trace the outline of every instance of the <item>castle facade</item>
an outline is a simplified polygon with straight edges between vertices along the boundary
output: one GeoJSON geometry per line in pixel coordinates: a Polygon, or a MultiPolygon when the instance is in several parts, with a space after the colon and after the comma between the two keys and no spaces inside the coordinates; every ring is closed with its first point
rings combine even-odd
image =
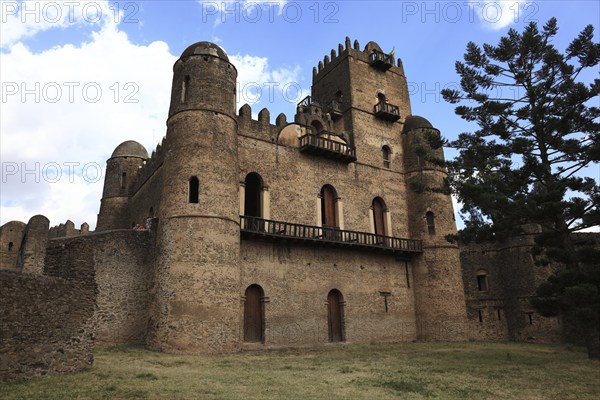
{"type": "MultiPolygon", "coordinates": [[[[520,340],[532,336],[533,314],[523,300],[534,283],[521,291],[515,301],[509,289],[500,292],[500,265],[479,247],[462,253],[444,237],[457,232],[450,195],[423,189],[442,186],[447,171],[428,160],[443,157],[442,149],[431,149],[427,139],[441,134],[424,118],[412,114],[403,65],[371,41],[362,49],[347,38],[313,70],[312,94],[299,103],[292,123],[281,113],[272,124],[268,109],[261,110],[256,121],[248,104],[235,111],[237,70],[221,47],[205,41],[190,45],[175,63],[166,137],[150,156],[141,144],[129,140],[117,146],[108,162],[96,230],[89,233],[87,224],[77,231],[71,222],[49,230],[47,218],[35,215],[29,223],[11,222],[0,228],[2,308],[12,312],[0,316],[0,350],[11,355],[0,368],[4,376],[14,376],[17,364],[25,371],[39,369],[39,358],[20,356],[16,331],[45,346],[46,370],[74,370],[90,364],[92,343],[129,343],[174,353],[228,352],[243,349],[349,342],[436,340],[520,340]],[[62,305],[54,314],[54,321],[70,321],[64,327],[46,320],[58,302],[62,305]],[[65,293],[53,299],[47,288],[58,287],[65,293]],[[58,325],[42,332],[32,325],[58,325]]],[[[557,322],[549,319],[537,331],[556,332],[557,322]]],[[[528,246],[516,242],[506,248],[523,250],[528,246]]]]}

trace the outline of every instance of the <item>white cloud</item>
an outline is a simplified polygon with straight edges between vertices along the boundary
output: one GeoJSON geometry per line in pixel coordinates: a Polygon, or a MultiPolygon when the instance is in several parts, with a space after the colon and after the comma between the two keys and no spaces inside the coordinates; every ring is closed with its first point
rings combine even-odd
{"type": "MultiPolygon", "coordinates": [[[[177,57],[171,54],[166,43],[159,41],[146,45],[134,45],[113,19],[94,26],[91,35],[82,43],[61,45],[38,52],[32,51],[22,42],[33,35],[43,36],[46,29],[10,27],[11,43],[1,52],[2,116],[0,120],[0,156],[2,164],[2,177],[0,181],[0,225],[12,220],[26,221],[34,214],[45,214],[53,226],[70,219],[78,226],[85,221],[94,229],[103,186],[103,177],[96,179],[98,171],[104,172],[106,160],[117,145],[126,140],[136,140],[144,145],[150,152],[166,133],[165,122],[168,114],[172,77],[172,67],[177,57]]],[[[276,101],[281,101],[282,87],[299,80],[300,67],[272,69],[267,58],[248,55],[235,55],[230,58],[239,72],[240,89],[253,82],[261,91],[261,97],[254,101],[238,94],[238,104],[269,102],[269,87],[273,87],[276,101]]],[[[67,35],[70,29],[58,24],[49,28],[64,29],[67,35]]]]}
{"type": "Polygon", "coordinates": [[[494,30],[500,30],[510,25],[526,21],[532,17],[536,10],[529,8],[538,6],[534,4],[526,2],[525,0],[486,0],[482,2],[469,2],[468,4],[475,8],[475,13],[484,27],[494,30]]]}
{"type": "Polygon", "coordinates": [[[272,108],[273,104],[286,102],[295,104],[301,100],[307,93],[306,89],[303,89],[300,83],[300,67],[298,66],[291,68],[282,67],[277,69],[270,69],[267,57],[262,57],[236,54],[229,56],[230,60],[236,67],[238,73],[237,108],[246,103],[252,105],[257,104],[263,107],[272,108]]]}
{"type": "MultiPolygon", "coordinates": [[[[69,44],[34,53],[19,41],[12,45],[2,54],[2,118],[0,122],[2,167],[0,224],[15,219],[27,221],[31,215],[42,213],[55,225],[69,218],[77,225],[87,221],[94,228],[104,179],[95,179],[98,168],[104,168],[106,160],[117,145],[127,139],[137,140],[149,149],[165,134],[165,122],[168,110],[172,68],[175,59],[164,42],[154,42],[146,46],[139,46],[130,42],[126,34],[118,30],[116,23],[108,22],[97,27],[90,40],[78,46],[69,44]]],[[[12,38],[23,39],[29,36],[13,34],[12,38]]]]}
{"type": "Polygon", "coordinates": [[[24,39],[45,31],[58,28],[62,29],[76,25],[94,25],[117,24],[122,17],[122,12],[111,6],[107,0],[84,0],[59,2],[55,1],[26,0],[24,1],[0,0],[0,8],[2,16],[2,23],[0,27],[0,45],[3,50],[24,39]]]}

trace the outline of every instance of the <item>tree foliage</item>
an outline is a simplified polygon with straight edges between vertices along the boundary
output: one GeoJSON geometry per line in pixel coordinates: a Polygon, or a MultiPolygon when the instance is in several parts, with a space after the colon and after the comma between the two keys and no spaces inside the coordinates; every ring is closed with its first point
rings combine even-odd
{"type": "Polygon", "coordinates": [[[460,90],[446,89],[441,92],[445,100],[457,105],[455,111],[462,119],[476,123],[479,128],[474,132],[462,134],[448,145],[459,150],[459,157],[447,162],[450,187],[462,204],[465,227],[458,235],[461,240],[501,240],[519,233],[526,224],[537,224],[541,232],[536,239],[536,257],[542,265],[552,262],[565,266],[568,271],[557,274],[539,289],[536,307],[547,315],[555,315],[561,310],[568,309],[581,316],[585,314],[597,331],[600,317],[599,281],[590,278],[597,275],[600,259],[598,244],[573,234],[584,229],[600,225],[600,187],[589,171],[597,171],[600,155],[600,111],[599,106],[600,80],[597,75],[586,83],[580,81],[585,74],[596,73],[600,60],[600,44],[593,42],[593,26],[587,25],[562,53],[551,43],[558,31],[557,21],[552,17],[540,31],[536,23],[531,23],[520,33],[512,28],[496,45],[468,43],[464,60],[456,62],[456,71],[460,77],[460,90]]]}

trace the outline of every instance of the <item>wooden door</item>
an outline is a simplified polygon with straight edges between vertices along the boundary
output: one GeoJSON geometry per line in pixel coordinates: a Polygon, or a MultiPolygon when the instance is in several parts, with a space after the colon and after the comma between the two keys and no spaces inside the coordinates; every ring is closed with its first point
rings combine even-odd
{"type": "Polygon", "coordinates": [[[343,335],[342,308],[342,297],[339,291],[334,289],[329,292],[328,297],[328,318],[329,334],[329,338],[331,342],[340,342],[344,340],[343,335]]]}
{"type": "Polygon", "coordinates": [[[250,285],[245,292],[244,315],[244,342],[263,342],[263,311],[262,302],[263,292],[260,286],[256,285],[250,285]]]}
{"type": "MultiPolygon", "coordinates": [[[[384,213],[384,206],[382,200],[378,198],[373,200],[373,212],[374,222],[375,234],[379,236],[385,236],[384,213]]],[[[383,240],[383,238],[378,238],[378,242],[383,240]]]]}
{"type": "Polygon", "coordinates": [[[334,190],[331,186],[324,186],[322,190],[322,222],[323,226],[328,227],[336,227],[335,206],[336,196],[334,190]]]}

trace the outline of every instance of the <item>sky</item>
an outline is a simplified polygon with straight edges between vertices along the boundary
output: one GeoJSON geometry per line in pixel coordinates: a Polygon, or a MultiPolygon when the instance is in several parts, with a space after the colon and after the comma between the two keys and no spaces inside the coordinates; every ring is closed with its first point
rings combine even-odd
{"type": "MultiPolygon", "coordinates": [[[[392,50],[402,59],[409,86],[413,114],[424,116],[449,139],[457,138],[458,133],[476,129],[454,114],[454,106],[443,101],[440,89],[456,87],[459,81],[454,68],[455,61],[461,60],[468,42],[495,44],[511,27],[521,31],[530,21],[542,25],[552,17],[558,18],[559,32],[553,43],[561,51],[588,24],[595,26],[596,42],[600,31],[600,2],[594,1],[263,1],[108,1],[100,0],[18,1],[0,0],[1,15],[0,34],[0,156],[2,167],[0,187],[0,225],[12,220],[28,221],[35,213],[47,216],[52,227],[69,219],[78,227],[86,221],[94,230],[100,204],[106,163],[115,147],[127,140],[136,140],[145,146],[150,154],[166,133],[166,120],[169,106],[173,64],[186,47],[198,41],[212,41],[224,49],[238,70],[237,108],[248,102],[255,116],[263,107],[269,108],[272,121],[281,111],[292,121],[296,104],[310,92],[313,67],[348,37],[359,42],[362,49],[370,41],[376,41],[386,53],[392,50]]],[[[599,180],[600,171],[597,165],[586,172],[599,180]]]]}

